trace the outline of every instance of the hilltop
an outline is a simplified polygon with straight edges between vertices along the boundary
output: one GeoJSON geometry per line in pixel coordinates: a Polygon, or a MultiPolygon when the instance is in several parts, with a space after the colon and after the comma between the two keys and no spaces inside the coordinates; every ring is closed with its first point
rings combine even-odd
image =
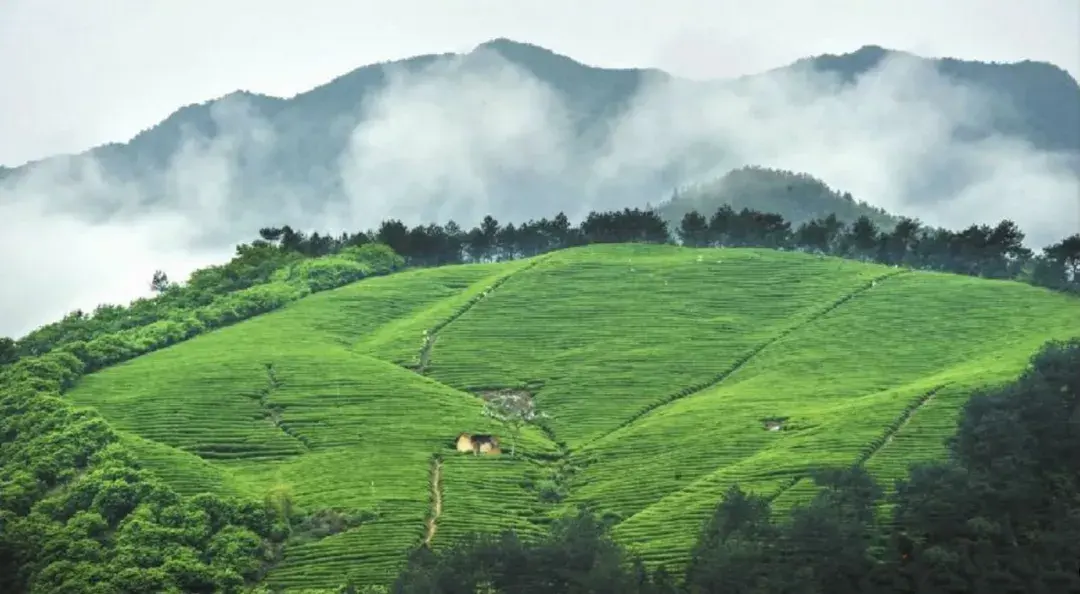
{"type": "Polygon", "coordinates": [[[675,193],[671,198],[657,205],[657,211],[666,220],[677,225],[688,212],[713,212],[725,204],[738,211],[744,208],[781,214],[796,225],[834,215],[841,221],[851,223],[865,216],[877,226],[888,229],[895,225],[898,217],[865,202],[856,200],[850,193],[834,190],[822,181],[810,175],[755,167],[745,167],[730,172],[716,180],[683,188],[675,193]]]}
{"type": "Polygon", "coordinates": [[[566,506],[587,502],[615,521],[614,535],[653,563],[684,563],[697,527],[726,489],[735,483],[773,498],[781,510],[814,494],[806,474],[817,465],[861,463],[882,479],[899,478],[910,462],[937,458],[969,392],[1017,376],[1040,343],[1080,333],[1080,308],[1071,298],[1021,284],[899,269],[812,255],[755,249],[698,249],[658,246],[615,245],[584,247],[506,263],[461,265],[397,273],[310,296],[279,310],[88,375],[66,397],[101,412],[142,464],[184,495],[205,491],[261,499],[275,489],[288,489],[297,507],[362,517],[357,527],[286,547],[284,559],[265,577],[269,585],[335,587],[346,572],[360,583],[382,583],[425,535],[424,520],[432,513],[434,467],[440,503],[434,546],[474,529],[536,531],[566,506]],[[526,430],[516,456],[476,457],[454,453],[452,443],[459,432],[501,432],[499,426],[479,413],[486,392],[522,390],[553,417],[543,430],[526,430]]]}
{"type": "MultiPolygon", "coordinates": [[[[407,105],[382,103],[383,92],[404,74],[435,73],[454,84],[477,86],[471,91],[488,98],[512,84],[520,90],[500,104],[555,102],[565,107],[565,113],[548,113],[544,122],[510,122],[505,142],[518,143],[564,123],[569,131],[561,158],[548,161],[534,155],[525,167],[516,162],[481,168],[482,187],[460,188],[445,180],[457,174],[450,170],[429,187],[389,192],[379,200],[415,202],[415,215],[425,220],[448,218],[445,204],[485,195],[494,217],[525,219],[576,205],[605,209],[656,203],[686,184],[707,184],[733,168],[764,163],[731,161],[739,156],[701,145],[658,147],[665,154],[638,163],[633,155],[611,157],[612,142],[644,150],[650,141],[612,136],[615,127],[656,83],[670,83],[689,106],[721,88],[738,94],[762,81],[809,71],[835,76],[840,83],[832,92],[839,93],[898,52],[869,45],[849,54],[811,57],[786,67],[733,81],[688,81],[654,69],[611,69],[586,65],[542,47],[498,38],[464,54],[422,55],[387,63],[362,66],[315,88],[285,99],[244,91],[182,108],[130,140],[97,147],[79,155],[51,158],[2,173],[13,184],[35,170],[47,171],[49,184],[83,183],[94,189],[101,179],[122,189],[73,203],[93,219],[110,215],[130,201],[142,207],[181,207],[192,198],[175,194],[176,179],[209,175],[188,167],[212,165],[225,206],[223,218],[257,208],[268,213],[284,203],[297,204],[305,214],[340,207],[346,200],[386,191],[394,179],[353,179],[352,169],[370,167],[371,154],[352,155],[356,129],[373,117],[370,110],[408,109],[407,105]],[[538,85],[520,85],[520,75],[503,72],[500,62],[538,85]],[[550,89],[552,97],[542,100],[533,95],[536,88],[550,89]]],[[[1051,65],[1038,63],[988,64],[948,59],[926,59],[908,55],[957,84],[987,93],[1004,107],[960,131],[968,140],[1005,133],[1039,150],[1080,154],[1080,87],[1067,73],[1051,65]]],[[[948,179],[917,189],[918,199],[939,200],[954,191],[948,179]]],[[[874,209],[833,201],[829,212],[877,215],[874,209]]],[[[442,96],[450,106],[478,101],[459,89],[461,96],[442,96]]],[[[791,206],[779,213],[801,223],[801,209],[791,206]]],[[[493,125],[474,114],[472,129],[493,125]]],[[[535,151],[557,150],[534,141],[535,151]]],[[[418,101],[422,95],[388,100],[418,101]]],[[[876,201],[876,196],[855,196],[859,200],[876,201]]],[[[745,195],[743,200],[754,204],[757,196],[745,195]]],[[[463,217],[476,215],[461,205],[463,217]]],[[[625,134],[638,134],[633,124],[625,134]]],[[[506,151],[502,144],[489,150],[506,151]]]]}

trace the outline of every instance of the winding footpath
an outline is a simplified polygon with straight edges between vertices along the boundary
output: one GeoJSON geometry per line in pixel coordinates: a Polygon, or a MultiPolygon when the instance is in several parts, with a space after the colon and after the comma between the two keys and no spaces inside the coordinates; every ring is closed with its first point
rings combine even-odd
{"type": "Polygon", "coordinates": [[[442,462],[440,458],[435,458],[432,467],[431,490],[432,508],[431,513],[426,522],[426,531],[423,540],[423,546],[430,548],[431,543],[437,532],[437,523],[442,511],[442,489],[441,485],[442,471],[442,462]]]}

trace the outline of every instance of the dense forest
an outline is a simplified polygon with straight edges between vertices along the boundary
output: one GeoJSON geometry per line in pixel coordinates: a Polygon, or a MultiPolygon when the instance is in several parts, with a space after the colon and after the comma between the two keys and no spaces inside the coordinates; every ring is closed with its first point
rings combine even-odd
{"type": "MultiPolygon", "coordinates": [[[[22,338],[0,342],[0,592],[231,592],[257,581],[277,559],[290,534],[325,521],[272,496],[265,501],[237,501],[210,495],[184,498],[142,469],[121,445],[121,437],[93,411],[72,409],[61,394],[85,374],[282,306],[315,292],[408,267],[510,259],[591,243],[640,242],[794,250],[999,279],[1015,279],[1066,292],[1080,292],[1080,234],[1066,238],[1036,254],[1023,247],[1023,233],[1010,221],[956,231],[928,228],[908,218],[886,232],[865,216],[847,225],[831,215],[794,226],[779,215],[725,206],[708,215],[689,211],[673,231],[656,211],[635,209],[591,213],[577,226],[564,216],[505,225],[489,216],[468,232],[456,224],[409,226],[391,219],[372,231],[331,235],[299,232],[288,226],[260,229],[258,239],[239,246],[231,262],[197,271],[185,283],[174,283],[161,271],[149,280],[156,295],[124,306],[105,304],[90,313],[77,311],[22,338]]],[[[862,469],[823,469],[817,478],[822,493],[784,521],[773,520],[766,501],[733,488],[703,530],[686,575],[647,570],[605,536],[604,525],[586,511],[555,525],[547,539],[520,543],[514,535],[480,536],[438,553],[418,550],[392,588],[399,592],[472,592],[482,585],[495,592],[866,592],[1080,592],[1080,342],[1047,345],[1016,384],[975,396],[967,406],[945,462],[914,469],[883,509],[883,490],[862,469]]],[[[341,529],[349,519],[330,521],[341,529]]]]}

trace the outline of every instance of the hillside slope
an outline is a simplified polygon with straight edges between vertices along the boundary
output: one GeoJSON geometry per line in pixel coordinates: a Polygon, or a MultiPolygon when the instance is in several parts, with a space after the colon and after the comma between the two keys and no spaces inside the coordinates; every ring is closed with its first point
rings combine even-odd
{"type": "Polygon", "coordinates": [[[437,547],[470,530],[516,529],[528,535],[569,505],[588,502],[617,522],[615,535],[654,563],[681,564],[704,516],[733,481],[776,497],[782,507],[809,496],[804,477],[816,464],[861,462],[885,480],[899,477],[908,462],[940,456],[960,406],[973,388],[1014,378],[1041,342],[1080,334],[1080,304],[1068,297],[1021,284],[911,271],[817,256],[752,249],[692,249],[667,246],[605,245],[560,251],[528,260],[408,271],[317,294],[274,312],[87,376],[68,396],[77,404],[94,407],[128,437],[143,463],[184,493],[212,490],[262,497],[275,489],[288,489],[302,509],[340,509],[364,517],[362,524],[331,536],[293,541],[266,580],[281,586],[336,586],[348,575],[360,583],[385,582],[410,548],[428,540],[437,547]],[[483,395],[494,390],[527,391],[552,418],[544,427],[526,429],[517,457],[457,455],[452,444],[458,432],[503,432],[480,412],[483,395]]]}

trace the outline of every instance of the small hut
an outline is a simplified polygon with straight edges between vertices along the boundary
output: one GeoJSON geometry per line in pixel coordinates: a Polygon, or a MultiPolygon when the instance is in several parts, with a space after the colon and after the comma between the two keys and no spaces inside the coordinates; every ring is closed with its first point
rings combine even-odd
{"type": "Polygon", "coordinates": [[[456,450],[464,453],[471,452],[475,455],[484,454],[500,454],[501,452],[498,439],[495,435],[460,433],[456,440],[456,450]]]}

